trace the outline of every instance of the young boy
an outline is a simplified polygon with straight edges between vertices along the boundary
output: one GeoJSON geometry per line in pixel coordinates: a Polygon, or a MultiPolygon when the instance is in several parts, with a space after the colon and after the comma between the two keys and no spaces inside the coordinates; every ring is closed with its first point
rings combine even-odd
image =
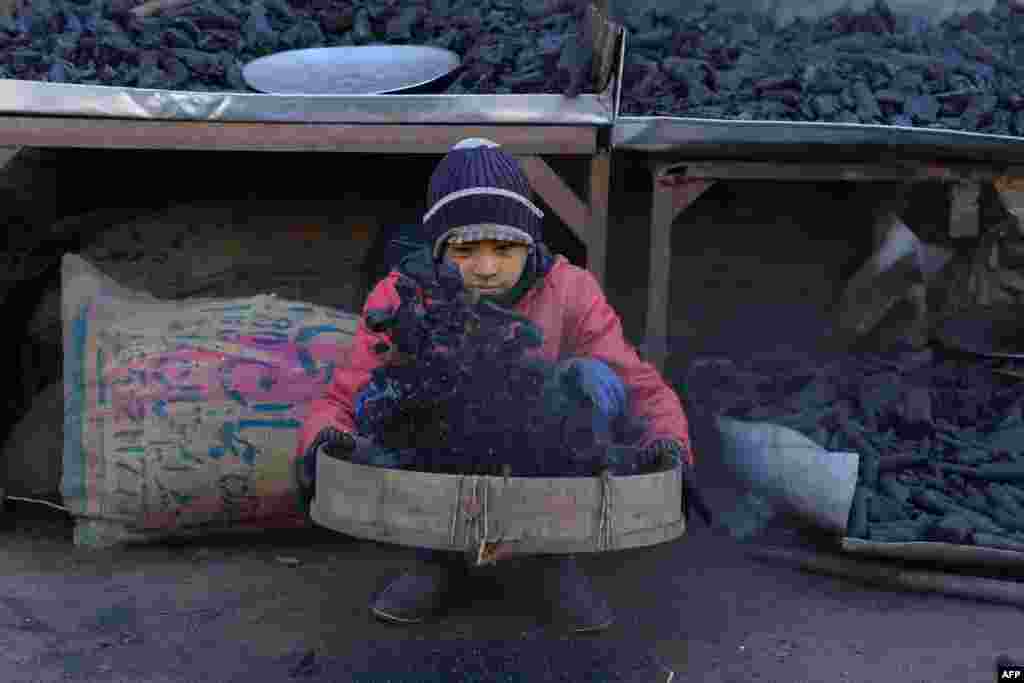
{"type": "MultiPolygon", "coordinates": [[[[429,183],[429,208],[422,225],[431,248],[416,256],[428,262],[448,259],[460,269],[465,285],[484,297],[530,318],[543,332],[542,356],[550,360],[579,366],[582,388],[595,403],[595,429],[607,433],[609,423],[627,407],[627,386],[633,411],[647,420],[649,432],[640,445],[673,455],[688,465],[693,465],[687,422],[679,399],[653,366],[642,361],[624,338],[618,316],[608,304],[595,278],[587,271],[572,265],[563,256],[553,257],[542,242],[542,212],[532,203],[529,183],[515,159],[490,140],[472,139],[459,142],[438,165],[429,183]]],[[[314,402],[300,435],[297,454],[300,486],[311,488],[318,448],[340,441],[345,433],[356,438],[355,419],[365,398],[376,390],[370,382],[371,372],[382,363],[373,346],[388,341],[386,335],[369,333],[364,321],[360,322],[347,365],[338,368],[326,396],[314,402]]],[[[465,560],[450,553],[420,551],[418,568],[399,577],[371,602],[371,610],[376,617],[396,623],[418,623],[440,610],[466,567],[465,560]]],[[[573,632],[604,630],[614,619],[606,601],[595,595],[571,556],[545,556],[557,611],[573,632]]],[[[399,274],[394,271],[371,292],[363,310],[394,308],[401,302],[394,286],[399,274]]]]}

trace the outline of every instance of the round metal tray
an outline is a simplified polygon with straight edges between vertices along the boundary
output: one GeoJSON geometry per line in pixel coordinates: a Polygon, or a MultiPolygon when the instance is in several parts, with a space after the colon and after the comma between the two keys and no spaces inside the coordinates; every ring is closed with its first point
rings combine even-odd
{"type": "Polygon", "coordinates": [[[434,47],[411,45],[366,45],[292,50],[278,53],[250,61],[243,69],[244,80],[255,90],[271,94],[304,95],[354,95],[395,94],[437,89],[441,84],[450,85],[450,77],[460,66],[460,57],[452,51],[434,47]]]}
{"type": "Polygon", "coordinates": [[[475,551],[481,564],[486,555],[589,553],[650,546],[675,540],[685,533],[686,521],[682,513],[682,476],[680,467],[648,474],[616,477],[508,477],[438,474],[392,469],[358,464],[331,457],[317,458],[316,493],[309,512],[314,523],[359,538],[400,545],[452,551],[475,551]]]}

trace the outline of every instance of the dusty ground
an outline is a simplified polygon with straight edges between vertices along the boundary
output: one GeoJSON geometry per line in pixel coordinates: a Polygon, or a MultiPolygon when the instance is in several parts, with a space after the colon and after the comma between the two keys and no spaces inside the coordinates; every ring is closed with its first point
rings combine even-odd
{"type": "MultiPolygon", "coordinates": [[[[35,519],[19,518],[0,535],[5,552],[0,557],[0,681],[250,682],[303,680],[378,682],[491,681],[780,682],[982,682],[994,680],[994,659],[1001,653],[1024,659],[1019,608],[884,591],[756,562],[745,556],[745,547],[697,522],[683,540],[658,547],[585,558],[585,566],[618,613],[618,623],[603,635],[566,639],[546,626],[528,564],[512,562],[501,575],[480,581],[476,603],[459,605],[439,625],[405,628],[374,623],[367,612],[368,597],[409,563],[409,551],[317,531],[214,539],[103,551],[73,549],[68,528],[40,511],[35,519]]],[[[677,380],[692,357],[818,345],[827,321],[824,311],[838,284],[864,254],[867,226],[858,222],[858,201],[845,187],[737,185],[717,187],[677,223],[672,305],[677,346],[670,373],[677,380]]],[[[608,290],[634,340],[643,326],[647,205],[642,180],[618,177],[608,290]]],[[[713,508],[727,509],[735,495],[729,477],[716,464],[716,443],[705,424],[693,424],[700,475],[713,508]]],[[[758,542],[806,543],[782,528],[758,542]]]]}
{"type": "MultiPolygon", "coordinates": [[[[698,526],[685,539],[660,547],[585,559],[585,566],[618,612],[618,622],[605,634],[567,639],[545,625],[544,608],[532,593],[528,566],[509,564],[503,582],[481,580],[476,604],[460,604],[438,625],[403,628],[374,623],[365,606],[370,595],[409,562],[405,550],[316,532],[298,537],[237,538],[109,551],[74,550],[51,532],[37,539],[23,531],[4,533],[0,598],[0,679],[14,683],[42,681],[285,681],[292,680],[381,682],[486,681],[670,681],[719,682],[790,682],[991,681],[997,654],[1022,655],[1019,609],[942,597],[888,592],[756,562],[744,556],[744,547],[698,526]]],[[[712,491],[712,502],[727,500],[728,490],[712,491]]]]}

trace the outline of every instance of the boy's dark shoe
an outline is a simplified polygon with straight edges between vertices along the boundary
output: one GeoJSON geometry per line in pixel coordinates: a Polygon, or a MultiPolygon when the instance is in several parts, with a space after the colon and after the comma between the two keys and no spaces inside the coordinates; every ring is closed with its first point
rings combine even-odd
{"type": "Polygon", "coordinates": [[[614,623],[614,615],[610,607],[603,597],[595,593],[588,578],[579,567],[573,556],[550,556],[545,559],[543,570],[545,593],[554,614],[556,624],[576,633],[586,633],[603,631],[614,623]]]}
{"type": "Polygon", "coordinates": [[[457,585],[466,581],[465,562],[460,565],[457,561],[445,559],[433,559],[428,561],[420,560],[414,569],[403,574],[393,581],[371,601],[370,608],[375,617],[384,621],[401,624],[414,624],[421,623],[441,613],[448,605],[453,592],[457,585]]]}

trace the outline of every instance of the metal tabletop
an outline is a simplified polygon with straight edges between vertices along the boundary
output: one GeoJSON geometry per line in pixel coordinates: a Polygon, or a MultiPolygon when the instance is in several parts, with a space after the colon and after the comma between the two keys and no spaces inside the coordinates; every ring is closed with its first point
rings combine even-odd
{"type": "Polygon", "coordinates": [[[680,159],[731,159],[785,161],[832,161],[843,160],[874,161],[890,157],[906,158],[911,157],[999,164],[1024,163],[1024,138],[925,128],[817,122],[755,121],[660,117],[618,116],[615,121],[612,142],[615,149],[669,156],[680,159]]]}

